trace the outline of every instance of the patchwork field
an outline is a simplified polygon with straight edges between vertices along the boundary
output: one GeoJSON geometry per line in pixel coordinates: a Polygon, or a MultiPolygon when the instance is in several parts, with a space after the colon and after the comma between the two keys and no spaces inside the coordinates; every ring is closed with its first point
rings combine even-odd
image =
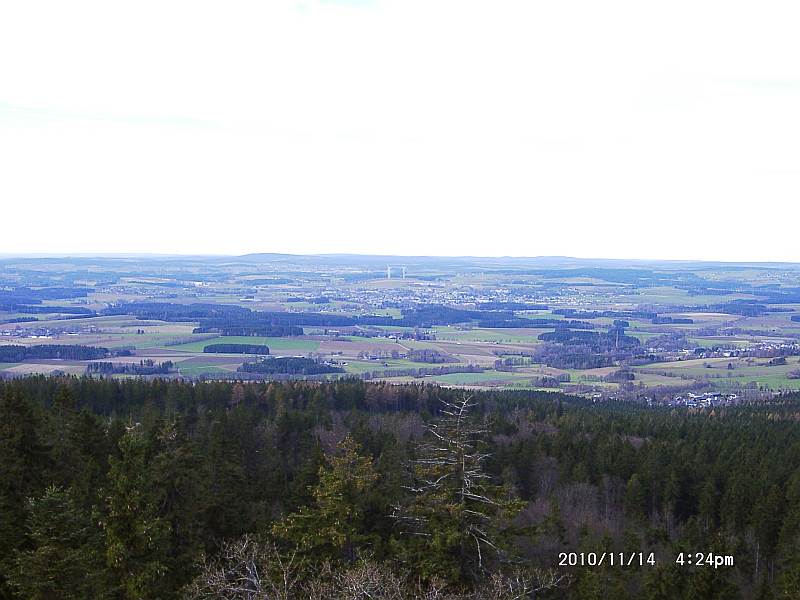
{"type": "MultiPolygon", "coordinates": [[[[581,394],[622,394],[635,398],[653,390],[788,390],[800,388],[800,316],[800,266],[654,265],[603,265],[566,259],[564,264],[472,259],[402,260],[409,277],[386,279],[386,259],[365,266],[358,258],[255,260],[137,261],[109,259],[64,259],[60,262],[7,261],[0,273],[0,320],[0,344],[34,348],[43,345],[104,347],[118,376],[168,362],[170,377],[232,377],[251,355],[203,353],[208,344],[262,344],[276,357],[296,357],[344,367],[345,375],[482,388],[556,387],[581,394]],[[211,315],[224,321],[234,315],[240,329],[252,317],[275,314],[275,323],[300,323],[289,335],[227,335],[219,328],[194,334],[211,315]],[[523,326],[530,320],[548,320],[546,328],[523,326]],[[786,364],[769,364],[772,358],[785,356],[786,364]],[[574,338],[558,338],[575,326],[574,338]]],[[[0,375],[13,376],[38,372],[85,373],[90,361],[28,358],[21,360],[0,358],[0,375]]]]}

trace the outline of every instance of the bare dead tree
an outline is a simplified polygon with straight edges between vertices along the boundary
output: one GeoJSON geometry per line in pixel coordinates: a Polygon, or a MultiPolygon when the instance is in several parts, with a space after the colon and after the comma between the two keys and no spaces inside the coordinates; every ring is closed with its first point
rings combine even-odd
{"type": "Polygon", "coordinates": [[[555,588],[565,582],[565,576],[551,570],[517,570],[510,574],[495,573],[473,592],[454,593],[442,579],[433,578],[428,581],[414,580],[407,574],[394,572],[390,566],[366,559],[349,568],[337,568],[329,563],[322,564],[313,573],[302,571],[294,556],[283,556],[270,543],[261,543],[248,536],[236,541],[224,544],[219,556],[213,561],[205,563],[200,574],[183,593],[184,600],[317,600],[323,598],[331,600],[528,600],[536,597],[539,592],[555,588]]]}
{"type": "Polygon", "coordinates": [[[490,455],[483,450],[483,439],[488,432],[472,419],[471,411],[476,405],[467,394],[455,402],[443,401],[441,418],[426,425],[428,439],[418,448],[419,456],[410,464],[411,480],[406,489],[409,493],[409,503],[395,507],[394,514],[410,542],[411,552],[419,556],[418,569],[424,576],[437,575],[464,580],[476,580],[482,577],[490,564],[503,556],[503,525],[522,508],[522,503],[510,497],[509,491],[493,483],[483,464],[490,455]]]}
{"type": "Polygon", "coordinates": [[[224,544],[219,555],[214,561],[205,561],[200,574],[184,592],[185,600],[289,600],[295,598],[301,574],[293,554],[284,557],[272,544],[258,542],[248,535],[238,540],[224,544]]]}
{"type": "Polygon", "coordinates": [[[491,576],[486,585],[474,594],[474,600],[532,600],[538,597],[540,593],[566,585],[569,581],[568,575],[549,569],[520,569],[509,574],[495,573],[491,576]]]}
{"type": "Polygon", "coordinates": [[[200,575],[185,591],[185,600],[301,600],[323,598],[334,600],[524,600],[565,583],[565,577],[554,571],[531,569],[512,569],[504,550],[511,518],[521,509],[522,503],[512,497],[508,489],[494,483],[482,466],[488,457],[483,440],[488,432],[469,414],[476,404],[466,395],[456,402],[444,402],[439,420],[427,424],[427,440],[419,447],[417,457],[410,465],[410,480],[407,487],[409,503],[395,507],[395,515],[403,528],[405,543],[399,553],[407,568],[394,570],[391,566],[363,558],[350,567],[325,563],[310,571],[297,554],[284,555],[269,543],[261,543],[248,536],[223,546],[218,558],[204,564],[200,575]]]}

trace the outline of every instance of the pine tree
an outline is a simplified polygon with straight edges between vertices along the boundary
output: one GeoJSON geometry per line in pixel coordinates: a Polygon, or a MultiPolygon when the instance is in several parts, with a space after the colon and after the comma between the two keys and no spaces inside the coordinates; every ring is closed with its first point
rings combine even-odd
{"type": "Polygon", "coordinates": [[[773,485],[757,504],[753,512],[753,519],[757,535],[762,546],[764,558],[768,561],[773,559],[784,517],[784,500],[782,492],[777,485],[773,485]]]}
{"type": "Polygon", "coordinates": [[[599,574],[592,570],[584,570],[578,578],[573,594],[574,600],[600,600],[604,597],[602,580],[599,574]]]}
{"type": "Polygon", "coordinates": [[[208,435],[203,444],[205,457],[204,476],[206,483],[206,520],[211,534],[217,539],[228,539],[242,534],[244,516],[244,503],[246,499],[244,492],[246,485],[244,469],[238,456],[236,440],[228,438],[227,418],[224,414],[220,419],[211,424],[208,435]]]}
{"type": "Polygon", "coordinates": [[[428,441],[418,448],[418,456],[411,464],[411,480],[407,502],[394,510],[403,533],[399,550],[403,560],[410,564],[423,578],[441,577],[454,583],[472,583],[481,579],[506,556],[510,519],[522,509],[522,503],[512,497],[508,489],[494,483],[484,469],[484,462],[489,456],[482,449],[481,437],[486,433],[470,419],[470,410],[476,406],[468,396],[453,402],[443,401],[442,417],[427,426],[428,441]]]}
{"type": "Polygon", "coordinates": [[[648,600],[671,600],[683,598],[687,578],[686,573],[680,571],[677,565],[667,563],[645,573],[644,580],[644,593],[642,597],[648,600]]]}
{"type": "Polygon", "coordinates": [[[778,592],[777,597],[783,599],[800,598],[800,469],[798,469],[790,479],[787,486],[786,495],[788,510],[781,529],[779,544],[782,556],[781,573],[778,579],[777,588],[778,592]]]}
{"type": "Polygon", "coordinates": [[[195,444],[188,439],[180,421],[166,423],[158,433],[157,445],[158,451],[154,456],[147,472],[148,507],[154,517],[167,525],[168,536],[163,541],[159,552],[167,551],[168,557],[163,561],[168,575],[162,578],[159,584],[162,593],[176,590],[191,579],[194,565],[203,550],[204,518],[206,500],[202,492],[201,471],[202,463],[195,444]]]}
{"type": "Polygon", "coordinates": [[[40,494],[44,487],[43,474],[49,464],[46,448],[41,442],[39,436],[40,422],[28,402],[15,392],[6,391],[0,399],[0,598],[10,597],[10,592],[5,582],[14,567],[13,560],[14,553],[28,542],[25,524],[27,498],[40,494]]]}
{"type": "Polygon", "coordinates": [[[139,426],[127,432],[120,441],[120,458],[111,458],[107,504],[108,514],[104,522],[107,544],[107,562],[120,578],[125,597],[131,599],[159,597],[160,583],[166,574],[169,555],[170,524],[158,514],[149,484],[148,475],[153,453],[151,442],[139,426]]]}
{"type": "Polygon", "coordinates": [[[626,487],[625,498],[624,504],[626,513],[630,516],[636,518],[643,518],[645,513],[646,493],[639,474],[633,474],[629,480],[626,487]]]}
{"type": "Polygon", "coordinates": [[[370,458],[359,454],[360,446],[348,435],[338,446],[339,455],[326,457],[325,464],[319,469],[319,480],[312,493],[313,503],[288,516],[274,526],[273,532],[279,539],[290,542],[307,560],[320,561],[328,560],[352,562],[357,558],[358,550],[369,542],[368,526],[365,521],[366,503],[378,477],[370,458]]]}
{"type": "Polygon", "coordinates": [[[105,564],[102,532],[90,511],[81,506],[70,489],[49,486],[40,498],[29,500],[27,525],[32,548],[18,554],[15,561],[16,567],[11,576],[13,586],[26,598],[33,600],[49,600],[111,597],[113,587],[107,575],[105,564]]]}

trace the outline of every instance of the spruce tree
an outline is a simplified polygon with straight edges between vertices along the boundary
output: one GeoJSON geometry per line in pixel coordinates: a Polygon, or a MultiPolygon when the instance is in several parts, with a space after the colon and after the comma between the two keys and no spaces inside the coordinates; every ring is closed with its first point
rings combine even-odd
{"type": "Polygon", "coordinates": [[[107,500],[107,516],[104,522],[108,563],[121,580],[124,597],[130,599],[158,597],[161,589],[161,582],[168,572],[170,525],[168,521],[159,515],[148,477],[153,451],[152,442],[138,426],[126,432],[120,442],[120,457],[111,459],[107,500]]]}
{"type": "Polygon", "coordinates": [[[291,544],[308,561],[322,562],[326,560],[352,562],[358,557],[359,550],[366,547],[370,540],[365,515],[370,494],[378,478],[370,457],[360,456],[360,446],[348,435],[338,446],[338,454],[325,458],[325,462],[319,471],[319,481],[312,491],[313,503],[288,516],[274,526],[273,533],[280,539],[291,544]]]}
{"type": "Polygon", "coordinates": [[[12,597],[6,581],[14,567],[13,557],[15,552],[28,546],[29,540],[25,526],[27,498],[40,494],[45,485],[44,474],[50,463],[46,447],[42,444],[39,434],[41,422],[28,402],[14,391],[6,390],[0,401],[0,598],[12,597]]]}
{"type": "Polygon", "coordinates": [[[454,583],[473,583],[481,579],[506,558],[510,533],[509,520],[522,509],[523,503],[512,496],[508,488],[494,483],[484,468],[484,463],[489,456],[484,450],[482,439],[486,433],[471,417],[470,411],[477,405],[467,396],[453,402],[443,401],[441,418],[428,424],[426,441],[417,449],[417,456],[410,464],[410,480],[406,502],[396,507],[395,514],[402,533],[398,550],[402,560],[424,578],[439,577],[454,583]]]}
{"type": "Polygon", "coordinates": [[[113,586],[105,565],[102,532],[91,512],[82,506],[71,489],[49,486],[41,497],[28,502],[27,527],[32,549],[18,553],[15,562],[15,568],[11,576],[13,587],[24,597],[33,600],[49,600],[112,597],[113,586]]]}

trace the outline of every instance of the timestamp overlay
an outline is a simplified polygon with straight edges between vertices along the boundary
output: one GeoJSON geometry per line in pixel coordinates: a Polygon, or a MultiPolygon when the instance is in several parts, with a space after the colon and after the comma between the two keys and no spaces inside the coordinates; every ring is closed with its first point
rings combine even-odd
{"type": "Polygon", "coordinates": [[[601,551],[599,552],[561,552],[558,556],[558,566],[565,567],[598,567],[603,566],[626,567],[655,567],[668,561],[680,566],[691,567],[708,567],[716,569],[734,566],[734,555],[720,554],[712,552],[681,552],[669,555],[665,558],[656,556],[655,552],[619,552],[601,551]]]}
{"type": "Polygon", "coordinates": [[[675,563],[681,566],[688,566],[709,567],[717,569],[723,567],[734,567],[734,556],[725,554],[717,554],[713,552],[699,552],[679,552],[675,559],[675,563]]]}

